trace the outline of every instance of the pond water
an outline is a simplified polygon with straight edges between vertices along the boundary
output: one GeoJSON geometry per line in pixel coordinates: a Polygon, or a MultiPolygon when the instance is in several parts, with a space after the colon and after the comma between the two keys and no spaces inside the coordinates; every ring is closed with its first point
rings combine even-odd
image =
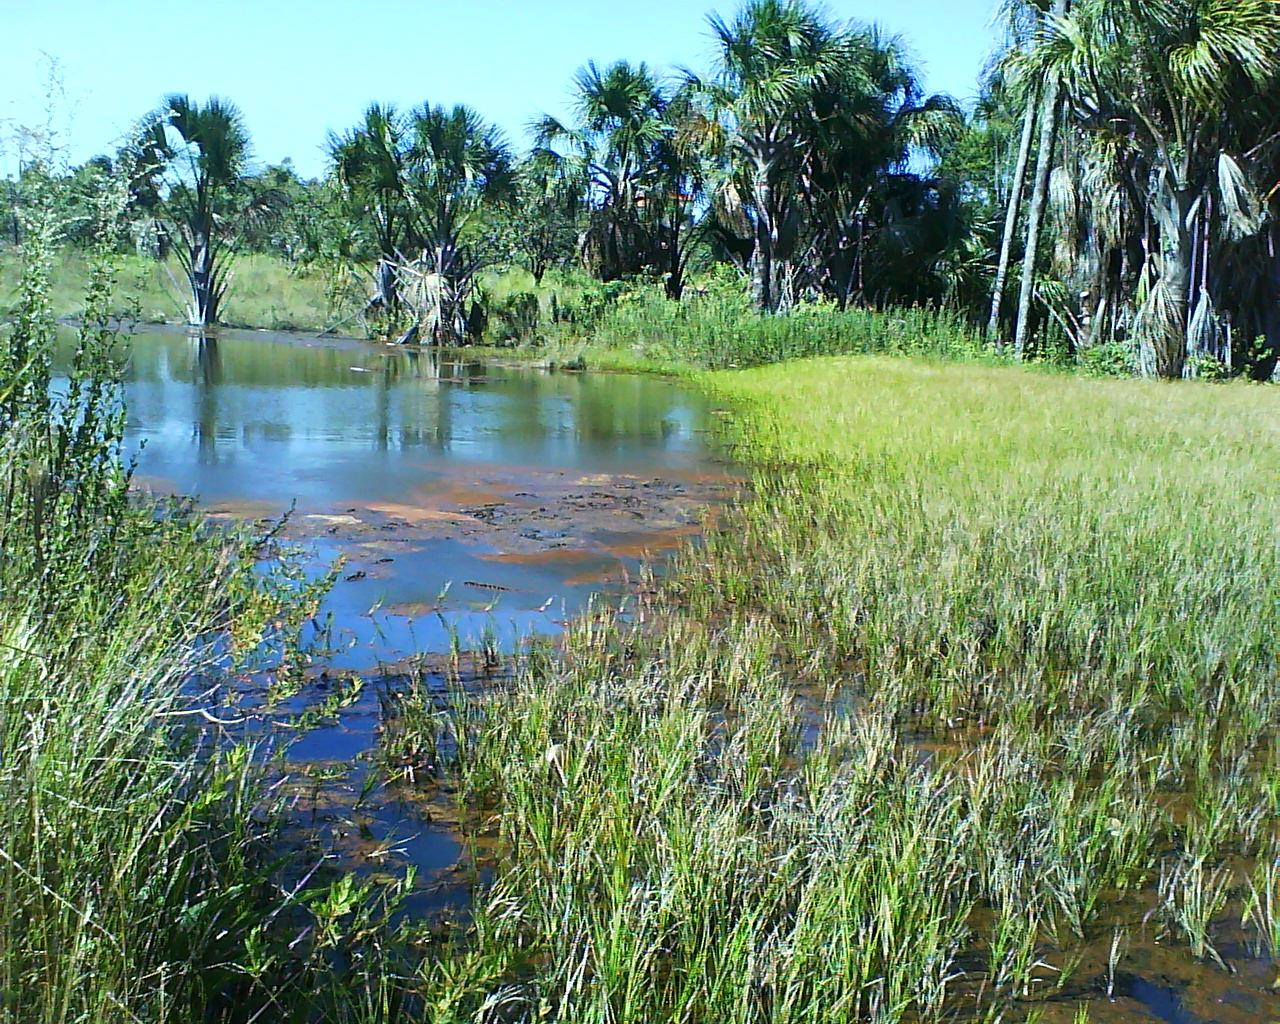
{"type": "Polygon", "coordinates": [[[250,714],[249,730],[286,746],[301,845],[319,843],[341,862],[382,870],[390,859],[415,864],[423,887],[416,908],[437,909],[466,901],[456,880],[466,856],[448,812],[403,786],[382,787],[374,758],[389,694],[431,655],[482,641],[510,649],[528,636],[553,634],[597,593],[617,596],[621,582],[699,533],[709,509],[726,499],[735,480],[708,438],[713,414],[704,397],[669,382],[636,376],[556,372],[353,341],[222,330],[207,336],[144,327],[127,340],[127,442],[137,461],[136,483],[158,495],[192,495],[211,516],[269,524],[293,509],[282,535],[305,550],[316,575],[340,559],[339,577],[321,612],[332,625],[304,692],[264,715],[251,710],[261,695],[240,694],[234,712],[250,714]],[[277,724],[313,705],[353,672],[367,680],[359,696],[306,732],[290,732],[277,724]]]}
{"type": "Polygon", "coordinates": [[[224,330],[202,338],[173,330],[142,329],[131,338],[127,373],[128,437],[138,461],[137,483],[159,494],[194,495],[211,514],[250,520],[271,519],[294,509],[286,535],[309,545],[319,565],[343,558],[341,577],[325,607],[335,618],[336,667],[366,670],[421,652],[444,649],[454,633],[465,641],[496,634],[507,647],[521,634],[552,632],[591,596],[697,533],[706,508],[722,495],[731,478],[708,439],[711,414],[704,397],[664,380],[629,375],[553,372],[361,342],[224,330]]]}

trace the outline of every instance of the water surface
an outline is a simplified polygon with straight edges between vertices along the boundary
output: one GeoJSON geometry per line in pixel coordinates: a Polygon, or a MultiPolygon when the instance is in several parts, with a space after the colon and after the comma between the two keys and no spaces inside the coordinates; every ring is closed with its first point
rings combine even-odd
{"type": "Polygon", "coordinates": [[[355,341],[225,330],[206,336],[144,328],[130,339],[126,380],[129,445],[138,458],[138,483],[160,494],[194,495],[209,512],[244,519],[270,519],[295,509],[288,533],[308,543],[319,564],[343,558],[342,580],[327,601],[341,635],[336,666],[363,669],[448,645],[454,632],[465,641],[497,632],[507,645],[523,633],[552,631],[590,598],[637,568],[643,557],[671,551],[697,532],[704,509],[729,479],[708,440],[709,410],[705,397],[664,380],[630,375],[553,372],[355,341]]]}

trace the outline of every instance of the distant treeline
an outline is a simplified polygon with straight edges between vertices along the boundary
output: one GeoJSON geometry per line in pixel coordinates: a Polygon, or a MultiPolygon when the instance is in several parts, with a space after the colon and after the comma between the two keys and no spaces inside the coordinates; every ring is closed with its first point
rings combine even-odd
{"type": "MultiPolygon", "coordinates": [[[[496,303],[478,289],[481,271],[523,265],[535,280],[529,298],[506,296],[501,314],[520,322],[549,270],[586,273],[614,295],[649,284],[677,303],[720,266],[735,272],[756,311],[778,315],[812,302],[846,309],[926,306],[968,319],[993,348],[1024,358],[1102,363],[1164,377],[1247,373],[1269,379],[1280,351],[1280,220],[1280,7],[1269,0],[1170,0],[1152,5],[1116,0],[1013,0],[1005,6],[1002,51],[982,75],[974,105],[923,92],[919,71],[899,39],[871,26],[836,21],[805,1],[752,0],[731,17],[710,16],[714,43],[706,71],[662,77],[641,63],[586,64],[575,74],[573,116],[537,119],[519,148],[470,107],[370,105],[359,123],[328,138],[329,168],[320,180],[302,180],[289,165],[256,167],[241,112],[227,100],[167,96],[121,152],[58,174],[70,238],[87,223],[102,176],[128,176],[137,246],[178,261],[190,287],[191,322],[217,322],[234,254],[250,249],[328,273],[336,288],[359,291],[373,329],[455,343],[479,336],[496,303]]],[[[52,176],[50,164],[31,159],[19,180],[4,183],[4,236],[19,238],[27,179],[52,176]]]]}

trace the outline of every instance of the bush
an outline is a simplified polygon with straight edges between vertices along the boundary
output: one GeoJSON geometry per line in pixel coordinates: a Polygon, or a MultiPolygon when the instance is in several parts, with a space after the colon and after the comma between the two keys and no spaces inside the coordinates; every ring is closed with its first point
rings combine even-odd
{"type": "Polygon", "coordinates": [[[523,344],[535,340],[541,321],[541,303],[538,293],[530,291],[515,291],[503,296],[488,298],[486,303],[488,318],[487,336],[490,341],[499,344],[523,344]]]}

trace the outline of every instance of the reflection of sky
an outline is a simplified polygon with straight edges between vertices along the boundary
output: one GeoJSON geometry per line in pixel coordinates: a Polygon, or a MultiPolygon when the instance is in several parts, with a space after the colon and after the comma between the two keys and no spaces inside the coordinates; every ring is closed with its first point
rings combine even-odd
{"type": "Polygon", "coordinates": [[[143,443],[139,472],[176,490],[213,500],[240,499],[332,507],[347,502],[391,500],[422,488],[453,463],[493,463],[585,472],[644,472],[698,467],[704,460],[705,409],[700,399],[666,382],[629,376],[552,374],[531,370],[484,368],[474,364],[445,364],[441,381],[428,357],[367,346],[288,344],[230,331],[216,342],[201,342],[178,333],[150,332],[132,339],[127,392],[131,441],[143,443]]]}

